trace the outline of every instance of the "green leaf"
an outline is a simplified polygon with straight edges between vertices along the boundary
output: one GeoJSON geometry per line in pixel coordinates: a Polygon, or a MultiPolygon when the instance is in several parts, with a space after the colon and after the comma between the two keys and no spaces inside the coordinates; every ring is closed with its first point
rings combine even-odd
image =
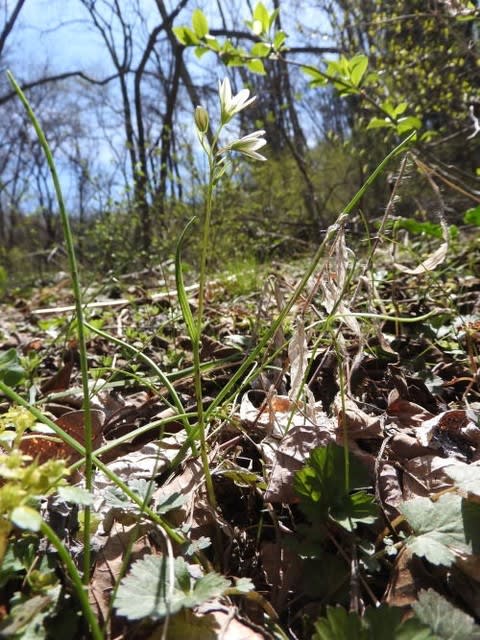
{"type": "Polygon", "coordinates": [[[186,499],[184,495],[178,492],[175,492],[154,506],[158,514],[165,514],[175,509],[180,508],[184,504],[186,499]]]}
{"type": "Polygon", "coordinates": [[[406,110],[408,106],[408,104],[407,102],[403,102],[398,105],[397,106],[394,110],[394,115],[398,117],[399,116],[403,114],[406,110]]]}
{"type": "Polygon", "coordinates": [[[263,29],[262,22],[259,20],[254,20],[250,23],[252,31],[255,35],[260,36],[262,33],[263,29]]]}
{"type": "Polygon", "coordinates": [[[268,44],[261,42],[257,43],[255,43],[252,47],[250,52],[251,56],[256,57],[263,58],[261,57],[266,57],[270,54],[271,48],[268,44]]]}
{"type": "Polygon", "coordinates": [[[282,31],[278,31],[275,35],[273,40],[273,44],[274,48],[276,51],[280,51],[284,43],[287,38],[287,34],[286,33],[282,31]]]}
{"type": "Polygon", "coordinates": [[[13,509],[10,518],[14,525],[20,528],[36,532],[40,530],[42,523],[42,518],[38,512],[34,509],[25,505],[21,505],[13,509]]]}
{"type": "Polygon", "coordinates": [[[162,618],[169,614],[174,614],[184,608],[192,608],[212,598],[221,596],[230,586],[230,582],[222,576],[216,573],[209,573],[195,580],[190,574],[190,566],[180,557],[173,560],[162,556],[147,556],[133,564],[130,573],[121,581],[115,601],[115,606],[119,614],[133,620],[145,618],[162,618]],[[173,584],[171,577],[173,568],[173,584]]]}
{"type": "Polygon", "coordinates": [[[480,205],[470,209],[466,211],[464,215],[463,220],[465,224],[472,224],[480,227],[480,205]]]}
{"type": "MultiPolygon", "coordinates": [[[[441,224],[430,222],[421,222],[413,218],[400,218],[394,222],[394,229],[404,229],[413,234],[418,234],[425,235],[441,239],[443,236],[443,230],[441,224]]],[[[455,225],[451,225],[449,228],[450,237],[455,238],[458,234],[458,229],[455,225]]]]}
{"type": "Polygon", "coordinates": [[[199,59],[203,57],[209,50],[207,47],[201,46],[196,46],[194,50],[195,56],[199,59]]]}
{"type": "Polygon", "coordinates": [[[13,598],[10,602],[12,606],[8,616],[2,620],[0,627],[0,637],[5,638],[12,638],[24,640],[45,640],[51,636],[48,632],[47,627],[44,623],[46,618],[51,615],[58,601],[61,590],[59,585],[39,595],[28,596],[22,595],[13,598]]]}
{"type": "Polygon", "coordinates": [[[303,73],[312,78],[309,83],[310,87],[314,88],[320,86],[324,86],[328,84],[328,79],[324,77],[319,70],[316,69],[309,66],[302,66],[301,69],[303,73]]]}
{"type": "Polygon", "coordinates": [[[191,557],[200,551],[207,548],[211,545],[211,540],[207,537],[202,536],[197,539],[183,545],[183,554],[187,556],[191,557]]]}
{"type": "Polygon", "coordinates": [[[199,45],[199,40],[195,33],[188,27],[184,26],[174,27],[173,31],[178,41],[182,44],[186,46],[199,45]]]}
{"type": "Polygon", "coordinates": [[[280,10],[275,8],[269,16],[269,31],[273,26],[278,17],[280,10]]]}
{"type": "Polygon", "coordinates": [[[305,548],[305,544],[303,541],[297,552],[305,558],[305,566],[308,570],[303,572],[302,579],[302,586],[305,593],[308,597],[317,600],[333,601],[338,603],[348,601],[349,593],[349,567],[347,567],[344,560],[335,555],[325,552],[318,553],[320,546],[317,542],[312,547],[312,551],[317,554],[317,557],[305,557],[305,553],[309,551],[305,548]]]}
{"type": "Polygon", "coordinates": [[[192,15],[192,23],[193,29],[195,33],[198,38],[202,39],[208,34],[209,30],[208,20],[204,14],[200,9],[195,9],[192,15]]]}
{"type": "Polygon", "coordinates": [[[428,627],[419,620],[414,617],[402,623],[404,614],[403,609],[396,607],[391,607],[384,604],[377,608],[370,607],[366,609],[364,620],[368,627],[369,632],[368,636],[369,640],[437,640],[428,627]]]}
{"type": "Polygon", "coordinates": [[[262,2],[258,2],[254,9],[253,14],[253,21],[256,22],[258,21],[261,25],[261,29],[260,33],[267,33],[269,29],[270,20],[270,16],[268,11],[262,2]]]}
{"type": "Polygon", "coordinates": [[[368,65],[368,59],[366,55],[358,54],[351,59],[350,64],[351,71],[350,74],[350,80],[354,86],[359,87],[361,83],[367,69],[368,65]]]}
{"type": "MultiPolygon", "coordinates": [[[[115,486],[116,487],[108,487],[104,493],[103,498],[108,506],[126,511],[136,511],[139,509],[138,505],[134,502],[119,488],[115,486]]],[[[146,504],[149,504],[151,500],[152,486],[150,482],[143,478],[134,478],[128,482],[128,487],[140,500],[146,504]]]]}
{"type": "Polygon", "coordinates": [[[258,59],[254,59],[256,60],[251,60],[247,61],[246,65],[249,70],[253,73],[255,73],[261,75],[265,75],[265,70],[264,65],[262,61],[258,59]]]}
{"type": "Polygon", "coordinates": [[[178,299],[182,313],[183,318],[192,343],[198,339],[198,329],[195,323],[191,309],[188,300],[183,279],[183,274],[181,260],[181,249],[186,233],[190,227],[196,220],[195,216],[188,222],[180,236],[177,244],[175,260],[175,270],[176,284],[178,299]]]}
{"type": "Polygon", "coordinates": [[[193,592],[190,596],[191,602],[190,607],[196,606],[210,599],[221,596],[230,586],[230,582],[226,578],[215,572],[210,572],[196,581],[194,587],[193,592]]]}
{"type": "Polygon", "coordinates": [[[452,461],[452,464],[445,467],[445,473],[454,483],[454,485],[459,491],[463,495],[475,496],[477,499],[480,498],[480,466],[477,464],[468,464],[458,461],[452,461]]]}
{"type": "Polygon", "coordinates": [[[357,492],[350,495],[345,495],[343,503],[332,506],[331,517],[347,530],[351,530],[350,520],[356,523],[373,524],[376,520],[378,516],[378,508],[375,502],[375,497],[364,492],[357,492]]]}
{"type": "Polygon", "coordinates": [[[242,594],[247,593],[255,589],[255,585],[250,578],[235,578],[235,582],[234,586],[229,591],[229,593],[233,593],[233,589],[236,594],[242,594]]]}
{"type": "Polygon", "coordinates": [[[396,118],[397,112],[396,107],[394,106],[392,102],[388,99],[381,104],[381,109],[392,119],[396,118]]]}
{"type": "Polygon", "coordinates": [[[4,352],[0,353],[0,380],[4,382],[7,386],[14,387],[25,378],[25,371],[20,362],[19,357],[15,348],[11,348],[4,352]]]}
{"type": "Polygon", "coordinates": [[[478,552],[480,540],[480,505],[468,502],[457,495],[451,494],[442,495],[435,503],[427,498],[421,497],[402,503],[399,508],[414,531],[414,535],[407,538],[405,544],[414,553],[419,556],[424,557],[433,564],[451,566],[459,555],[470,555],[478,552]]]}
{"type": "Polygon", "coordinates": [[[58,496],[63,500],[74,504],[83,505],[89,506],[93,504],[93,495],[89,492],[81,487],[69,486],[58,487],[58,496]]]}
{"type": "Polygon", "coordinates": [[[223,48],[223,44],[222,44],[215,38],[212,35],[208,34],[205,38],[206,42],[207,43],[209,48],[215,50],[213,51],[220,52],[223,48]]]}
{"type": "Polygon", "coordinates": [[[413,130],[419,130],[422,126],[422,122],[420,118],[413,116],[401,118],[397,121],[396,127],[397,134],[402,134],[407,133],[413,130]]]}
{"type": "Polygon", "coordinates": [[[386,118],[384,118],[372,117],[367,126],[367,130],[379,128],[393,128],[395,127],[394,123],[390,120],[386,118]]]}
{"type": "Polygon", "coordinates": [[[349,483],[348,492],[346,484],[346,467],[344,448],[331,443],[326,447],[317,448],[312,452],[306,465],[296,475],[294,479],[294,488],[301,498],[301,508],[312,521],[325,520],[328,516],[335,520],[342,526],[350,529],[349,519],[354,523],[365,521],[371,522],[377,512],[377,508],[370,497],[366,493],[360,492],[356,494],[350,495],[350,490],[371,485],[368,474],[364,466],[353,456],[349,453],[348,465],[349,483]]]}
{"type": "Polygon", "coordinates": [[[403,609],[395,607],[390,607],[383,604],[379,607],[375,608],[370,607],[366,609],[365,615],[363,619],[354,613],[348,613],[342,608],[327,607],[327,618],[322,618],[315,623],[315,634],[312,640],[438,640],[428,627],[415,617],[403,622],[403,609]]]}
{"type": "Polygon", "coordinates": [[[432,589],[420,591],[418,595],[418,602],[414,602],[412,606],[417,616],[424,624],[428,625],[438,638],[443,640],[476,640],[480,639],[480,626],[476,625],[474,619],[459,609],[455,607],[447,600],[432,589]]]}
{"type": "Polygon", "coordinates": [[[362,627],[362,622],[358,614],[352,612],[348,612],[341,607],[332,608],[334,607],[327,606],[326,618],[318,619],[314,626],[315,630],[312,640],[368,640],[368,632],[362,627]]]}

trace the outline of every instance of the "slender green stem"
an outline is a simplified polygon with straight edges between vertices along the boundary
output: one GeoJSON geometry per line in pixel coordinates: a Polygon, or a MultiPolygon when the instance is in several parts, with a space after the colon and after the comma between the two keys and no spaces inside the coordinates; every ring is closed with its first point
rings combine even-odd
{"type": "MultiPolygon", "coordinates": [[[[33,126],[47,161],[56,194],[66,247],[72,281],[72,287],[74,296],[77,322],[77,332],[81,371],[83,395],[83,409],[85,414],[84,427],[84,437],[85,481],[87,490],[91,491],[93,476],[92,453],[92,425],[88,373],[88,367],[81,288],[72,233],[56,167],[53,156],[42,128],[31,107],[25,95],[11,73],[7,70],[7,76],[24,107],[33,126]]],[[[90,522],[91,516],[89,507],[85,507],[84,559],[84,572],[83,576],[84,582],[88,585],[90,574],[90,522]]]]}
{"type": "Polygon", "coordinates": [[[46,522],[42,521],[41,528],[41,532],[49,541],[56,550],[60,558],[64,564],[72,581],[83,612],[90,629],[91,635],[94,640],[103,640],[103,635],[96,618],[95,614],[92,609],[89,602],[87,588],[83,583],[76,566],[71,556],[63,543],[53,530],[46,522]]]}
{"type": "Polygon", "coordinates": [[[200,265],[199,282],[199,293],[198,302],[197,321],[198,333],[201,334],[203,319],[206,277],[207,257],[208,259],[210,229],[213,201],[213,176],[215,168],[215,161],[210,158],[209,177],[209,181],[207,189],[205,208],[205,214],[203,222],[200,265]]]}
{"type": "Polygon", "coordinates": [[[194,381],[199,432],[201,461],[205,476],[205,481],[209,503],[214,511],[217,505],[208,456],[206,437],[206,428],[203,404],[202,376],[200,354],[205,292],[207,259],[209,250],[209,237],[213,199],[213,185],[215,165],[215,159],[209,156],[209,177],[202,233],[200,265],[199,280],[199,291],[197,317],[197,328],[195,338],[192,345],[193,349],[194,381]]]}

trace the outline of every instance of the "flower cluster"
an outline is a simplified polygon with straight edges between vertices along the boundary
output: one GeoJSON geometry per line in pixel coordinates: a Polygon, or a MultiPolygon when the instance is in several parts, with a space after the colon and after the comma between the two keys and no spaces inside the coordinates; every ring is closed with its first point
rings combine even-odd
{"type": "MultiPolygon", "coordinates": [[[[233,96],[229,79],[225,78],[223,82],[219,82],[219,94],[221,113],[221,122],[217,137],[224,126],[229,123],[234,116],[253,102],[256,98],[255,96],[251,97],[249,89],[243,89],[233,96]]],[[[267,159],[257,151],[266,145],[265,134],[265,130],[258,130],[251,133],[231,142],[218,150],[217,155],[219,156],[230,151],[236,151],[246,156],[256,160],[264,161],[267,159]]],[[[205,137],[209,129],[210,123],[207,111],[201,106],[197,106],[195,110],[194,119],[200,139],[207,152],[209,148],[206,144],[205,137]]]]}

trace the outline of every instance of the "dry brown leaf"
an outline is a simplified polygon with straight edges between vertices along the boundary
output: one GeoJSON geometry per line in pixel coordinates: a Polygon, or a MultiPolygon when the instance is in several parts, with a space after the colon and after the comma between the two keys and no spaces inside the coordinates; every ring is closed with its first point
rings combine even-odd
{"type": "Polygon", "coordinates": [[[336,423],[325,414],[318,413],[315,426],[309,425],[293,425],[280,443],[274,438],[270,437],[262,441],[261,446],[264,457],[273,465],[264,499],[268,502],[293,503],[299,501],[293,490],[293,480],[295,472],[301,469],[313,449],[320,446],[325,446],[330,442],[335,440],[336,423]]]}
{"type": "Polygon", "coordinates": [[[418,266],[413,269],[409,268],[395,262],[395,267],[399,270],[410,275],[420,275],[433,270],[444,261],[448,253],[449,246],[449,242],[444,242],[440,247],[418,266]]]}
{"type": "Polygon", "coordinates": [[[353,400],[347,398],[342,406],[341,397],[337,396],[334,403],[333,410],[338,419],[338,427],[342,433],[346,429],[348,437],[357,438],[383,438],[384,416],[371,416],[362,411],[353,400]]]}
{"type": "MultiPolygon", "coordinates": [[[[42,432],[34,432],[24,435],[20,443],[20,448],[23,453],[37,459],[41,463],[53,458],[69,460],[71,463],[80,458],[80,454],[58,437],[47,427],[42,427],[42,432]]],[[[83,445],[85,440],[85,412],[82,410],[66,412],[54,422],[79,443],[83,445]]],[[[94,449],[100,446],[105,415],[101,410],[91,410],[92,444],[94,449]]]]}
{"type": "Polygon", "coordinates": [[[398,505],[403,501],[403,497],[399,475],[395,466],[387,462],[382,461],[379,466],[377,481],[377,487],[383,509],[391,521],[400,514],[397,509],[398,505]]]}
{"type": "Polygon", "coordinates": [[[314,410],[315,400],[313,394],[305,382],[305,379],[309,361],[309,355],[303,320],[301,316],[297,318],[295,330],[288,346],[288,353],[290,364],[290,372],[291,384],[289,394],[289,398],[293,401],[301,400],[305,398],[306,402],[306,412],[309,417],[314,416],[314,410]]]}
{"type": "MultiPolygon", "coordinates": [[[[148,554],[152,554],[152,547],[150,541],[149,532],[154,528],[152,524],[146,523],[138,526],[134,525],[128,528],[116,522],[105,540],[102,548],[98,551],[96,563],[89,587],[89,597],[90,605],[97,614],[100,624],[104,624],[109,617],[110,599],[113,587],[122,576],[120,575],[126,552],[134,537],[134,543],[131,549],[131,561],[137,560],[148,554]]],[[[112,637],[112,631],[109,627],[106,638],[112,637]]]]}
{"type": "Polygon", "coordinates": [[[389,394],[388,403],[388,416],[395,421],[400,428],[409,428],[421,426],[427,420],[433,417],[433,415],[422,407],[412,402],[400,398],[397,390],[395,389],[389,394]]]}
{"type": "Polygon", "coordinates": [[[453,483],[449,478],[445,469],[452,463],[450,459],[434,455],[424,455],[422,456],[413,458],[404,462],[403,468],[406,473],[403,474],[403,499],[406,500],[419,496],[429,496],[451,488],[453,483]]]}
{"type": "Polygon", "coordinates": [[[384,601],[390,606],[394,606],[404,608],[410,608],[413,602],[417,601],[417,592],[426,585],[422,580],[424,573],[422,562],[418,557],[414,556],[408,548],[404,547],[399,553],[396,559],[394,568],[385,594],[384,601]]]}
{"type": "Polygon", "coordinates": [[[428,445],[434,433],[438,430],[457,436],[460,434],[468,441],[476,445],[480,444],[480,430],[477,425],[477,420],[476,415],[472,412],[461,410],[450,410],[441,413],[424,422],[421,427],[417,429],[416,434],[419,440],[423,444],[428,445]]]}
{"type": "Polygon", "coordinates": [[[181,473],[169,481],[163,484],[154,492],[153,497],[154,502],[158,504],[163,502],[174,494],[180,494],[184,499],[184,503],[181,507],[170,513],[170,518],[173,524],[177,526],[185,522],[186,518],[191,516],[194,509],[196,496],[203,485],[205,476],[200,459],[192,459],[187,460],[181,473]]]}
{"type": "Polygon", "coordinates": [[[283,437],[285,433],[295,426],[302,425],[308,425],[314,429],[318,419],[318,415],[322,413],[320,409],[322,403],[316,403],[313,409],[307,412],[303,402],[295,403],[288,396],[279,395],[273,390],[265,394],[265,399],[260,407],[256,407],[250,399],[251,392],[247,392],[242,398],[240,409],[240,419],[248,426],[256,426],[264,428],[267,433],[279,437],[283,437]]]}
{"type": "Polygon", "coordinates": [[[409,434],[404,432],[397,432],[392,437],[389,443],[389,450],[393,458],[398,459],[409,459],[423,456],[424,455],[434,455],[436,452],[435,448],[431,447],[426,447],[420,444],[415,436],[409,434]]]}

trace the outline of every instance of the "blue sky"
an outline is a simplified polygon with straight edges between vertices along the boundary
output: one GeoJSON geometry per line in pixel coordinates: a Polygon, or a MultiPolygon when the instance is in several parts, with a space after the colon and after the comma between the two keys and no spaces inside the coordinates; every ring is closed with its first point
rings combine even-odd
{"type": "MultiPolygon", "coordinates": [[[[79,0],[27,0],[9,43],[8,64],[18,81],[23,82],[38,76],[38,69],[47,66],[47,74],[53,74],[65,71],[82,70],[99,79],[109,75],[112,71],[110,60],[100,36],[91,22],[90,16],[79,0]]],[[[215,85],[218,78],[223,78],[226,73],[222,65],[212,64],[214,58],[209,55],[199,60],[189,51],[190,69],[197,78],[201,74],[215,85]]],[[[198,6],[210,8],[217,5],[210,0],[191,0],[177,19],[175,24],[185,24],[190,23],[192,11],[198,6]]],[[[107,170],[115,157],[109,144],[98,142],[97,158],[107,170]]],[[[246,18],[249,14],[247,0],[228,0],[228,10],[246,18]]],[[[151,12],[152,23],[158,24],[159,16],[153,0],[140,0],[141,5],[151,12]]],[[[294,37],[295,34],[294,22],[297,16],[282,15],[282,21],[285,29],[294,37]]],[[[216,11],[206,10],[211,26],[220,26],[221,22],[216,11]]],[[[308,12],[302,10],[300,18],[308,24],[315,24],[315,19],[309,20],[308,12]]],[[[110,138],[114,141],[117,134],[124,135],[121,131],[113,130],[110,138]]],[[[176,6],[176,0],[170,0],[167,5],[176,6]]],[[[268,7],[271,3],[267,0],[263,0],[268,7]]],[[[300,6],[304,7],[302,0],[298,0],[300,6]]],[[[115,91],[116,83],[110,88],[115,91]]]]}

